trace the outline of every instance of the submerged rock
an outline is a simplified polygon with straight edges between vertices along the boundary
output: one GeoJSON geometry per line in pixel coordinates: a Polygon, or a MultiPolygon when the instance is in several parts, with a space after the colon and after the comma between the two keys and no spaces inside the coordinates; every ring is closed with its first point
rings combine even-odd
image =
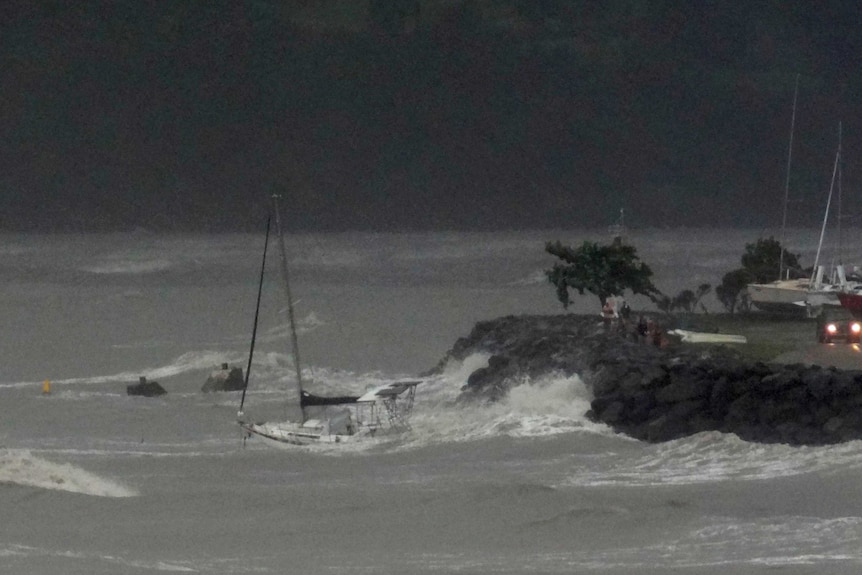
{"type": "Polygon", "coordinates": [[[606,327],[598,316],[566,315],[550,316],[510,316],[478,323],[469,335],[458,340],[444,359],[463,359],[474,353],[490,354],[488,365],[473,372],[461,390],[460,401],[494,401],[503,397],[512,386],[545,374],[579,375],[594,395],[588,417],[633,437],[650,442],[666,441],[705,431],[731,432],[748,441],[815,445],[862,439],[862,372],[825,369],[818,366],[750,363],[726,345],[683,344],[664,338],[660,347],[636,337],[628,324],[606,327]]]}
{"type": "Polygon", "coordinates": [[[127,394],[131,395],[149,397],[163,395],[167,393],[165,389],[156,381],[148,381],[146,377],[141,376],[137,384],[131,384],[127,386],[127,394]]]}
{"type": "Polygon", "coordinates": [[[230,368],[228,364],[224,363],[219,370],[213,371],[209,376],[200,391],[204,392],[237,391],[245,389],[245,382],[243,376],[243,370],[239,367],[230,368]]]}

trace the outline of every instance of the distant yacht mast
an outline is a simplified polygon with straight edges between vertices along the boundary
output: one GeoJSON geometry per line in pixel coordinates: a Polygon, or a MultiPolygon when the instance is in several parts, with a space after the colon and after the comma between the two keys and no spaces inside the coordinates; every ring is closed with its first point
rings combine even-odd
{"type": "MultiPolygon", "coordinates": [[[[840,136],[841,134],[841,126],[839,123],[839,141],[838,150],[836,154],[833,168],[832,177],[819,240],[817,252],[815,258],[814,270],[816,275],[819,266],[821,251],[825,235],[827,223],[837,176],[840,174],[841,148],[840,136]]],[[[811,288],[815,288],[815,283],[820,281],[813,275],[810,281],[811,288]]]]}
{"type": "Polygon", "coordinates": [[[787,161],[785,183],[785,189],[783,211],[781,232],[779,266],[779,280],[783,279],[785,274],[784,263],[788,206],[789,202],[789,186],[791,165],[793,142],[797,104],[799,81],[799,74],[797,74],[795,84],[790,133],[787,161]]]}
{"type": "Polygon", "coordinates": [[[837,173],[838,204],[837,209],[837,225],[838,229],[837,238],[837,264],[843,266],[843,229],[842,222],[844,215],[842,210],[843,206],[842,189],[842,168],[843,160],[842,137],[842,123],[839,121],[838,134],[837,173]]]}
{"type": "Polygon", "coordinates": [[[609,232],[612,238],[612,241],[622,243],[625,239],[625,233],[626,231],[624,219],[624,209],[620,209],[620,213],[619,218],[616,223],[609,226],[609,232]]]}

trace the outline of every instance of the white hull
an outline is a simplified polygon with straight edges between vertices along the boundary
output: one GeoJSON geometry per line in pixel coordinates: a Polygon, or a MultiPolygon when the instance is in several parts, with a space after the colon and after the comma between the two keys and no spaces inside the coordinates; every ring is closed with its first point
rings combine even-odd
{"type": "Polygon", "coordinates": [[[373,436],[370,430],[353,434],[331,434],[319,428],[309,427],[288,423],[262,423],[258,424],[250,423],[240,423],[241,428],[251,437],[259,439],[268,445],[280,448],[289,448],[297,446],[337,443],[350,441],[362,436],[373,436]]]}
{"type": "Polygon", "coordinates": [[[806,298],[809,291],[809,280],[805,279],[791,280],[778,281],[765,284],[748,284],[748,291],[751,303],[759,307],[763,305],[768,307],[777,306],[791,306],[804,307],[806,298]]]}
{"type": "Polygon", "coordinates": [[[766,284],[748,284],[748,292],[751,303],[762,311],[803,315],[811,308],[816,308],[826,305],[840,306],[837,295],[840,290],[837,286],[825,286],[819,289],[810,289],[808,279],[778,281],[766,284]]]}
{"type": "Polygon", "coordinates": [[[410,427],[407,420],[412,409],[415,392],[418,381],[400,381],[382,385],[372,389],[356,399],[349,407],[340,406],[335,412],[327,410],[325,418],[308,420],[303,423],[287,421],[277,422],[250,423],[240,420],[239,424],[248,437],[256,437],[270,445],[282,448],[293,446],[350,442],[408,431],[410,427]]]}

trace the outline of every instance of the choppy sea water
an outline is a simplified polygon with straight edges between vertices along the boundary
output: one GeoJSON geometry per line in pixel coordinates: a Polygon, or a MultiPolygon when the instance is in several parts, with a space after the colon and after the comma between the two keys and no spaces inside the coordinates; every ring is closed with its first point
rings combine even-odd
{"type": "MultiPolygon", "coordinates": [[[[224,361],[246,368],[264,235],[162,236],[140,233],[99,236],[0,235],[0,304],[6,327],[0,341],[0,510],[0,571],[12,573],[654,573],[859,572],[862,564],[862,443],[812,448],[745,443],[734,436],[711,433],[658,445],[641,444],[585,419],[590,394],[578,377],[549,377],[516,387],[505,401],[489,406],[460,406],[452,402],[469,374],[488,360],[480,355],[449,364],[419,387],[411,434],[375,442],[274,451],[251,441],[244,445],[235,422],[240,393],[204,394],[199,391],[208,373],[224,361]],[[169,394],[151,399],[126,396],[125,386],[143,376],[161,382],[169,394]],[[51,394],[42,395],[43,381],[51,381],[51,394]]],[[[480,233],[289,235],[288,245],[304,370],[317,391],[358,392],[373,384],[426,372],[478,321],[509,314],[563,312],[541,272],[553,263],[543,252],[544,241],[605,240],[601,230],[480,233]]],[[[662,290],[670,294],[705,283],[718,284],[723,273],[736,267],[745,244],[762,234],[756,230],[640,230],[631,237],[662,290]]],[[[245,411],[255,417],[279,416],[290,399],[291,359],[278,273],[270,273],[265,281],[262,319],[245,411]]],[[[797,230],[789,243],[811,265],[818,230],[797,230]]],[[[598,301],[586,296],[575,301],[575,312],[596,313],[598,301]]],[[[848,245],[861,245],[858,230],[850,230],[848,245]]]]}

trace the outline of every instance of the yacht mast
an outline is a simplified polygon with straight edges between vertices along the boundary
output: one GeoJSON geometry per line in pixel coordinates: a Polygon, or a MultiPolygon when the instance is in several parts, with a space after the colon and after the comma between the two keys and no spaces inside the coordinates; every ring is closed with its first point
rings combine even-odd
{"type": "Polygon", "coordinates": [[[837,176],[838,202],[837,210],[838,214],[837,223],[838,230],[837,262],[838,265],[843,265],[843,256],[842,252],[843,244],[843,234],[842,221],[843,217],[842,206],[842,165],[843,161],[842,140],[842,123],[839,121],[838,132],[838,149],[836,162],[837,176]]]}
{"type": "Polygon", "coordinates": [[[793,139],[795,128],[795,122],[797,103],[799,80],[799,74],[797,74],[795,84],[790,133],[787,161],[785,183],[785,189],[783,210],[780,245],[781,244],[779,263],[779,280],[784,279],[784,259],[786,235],[787,217],[789,198],[789,185],[793,143],[793,139]]]}
{"type": "Polygon", "coordinates": [[[836,178],[839,169],[840,153],[840,143],[839,149],[836,154],[827,203],[824,215],[815,261],[813,269],[814,273],[811,278],[809,283],[809,287],[819,289],[820,286],[814,285],[817,281],[820,256],[825,234],[836,178]]]}
{"type": "Polygon", "coordinates": [[[288,307],[288,315],[291,337],[292,351],[296,374],[297,388],[298,388],[302,422],[305,423],[306,419],[305,409],[302,405],[302,396],[303,388],[302,373],[296,327],[294,308],[290,285],[288,268],[287,263],[287,255],[279,211],[278,201],[281,196],[273,195],[273,207],[275,214],[275,220],[280,242],[280,247],[281,265],[283,281],[288,307]]]}

